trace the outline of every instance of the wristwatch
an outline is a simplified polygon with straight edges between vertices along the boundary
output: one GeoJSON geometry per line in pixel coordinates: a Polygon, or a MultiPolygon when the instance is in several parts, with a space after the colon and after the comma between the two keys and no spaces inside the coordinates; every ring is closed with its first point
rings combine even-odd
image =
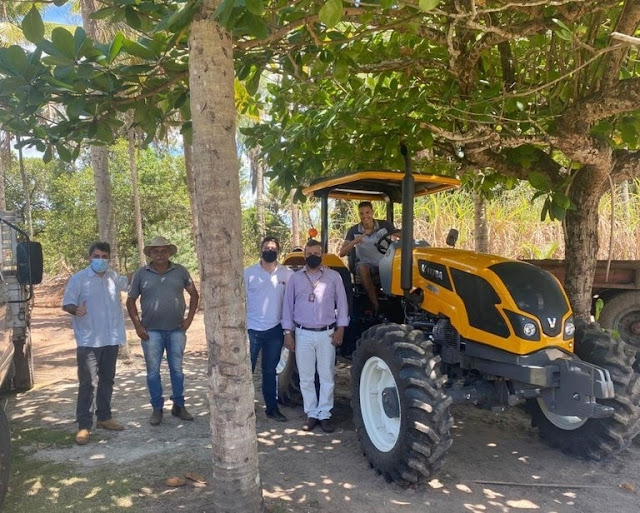
{"type": "Polygon", "coordinates": [[[284,330],[283,333],[285,336],[289,334],[292,334],[292,330],[284,330]]]}

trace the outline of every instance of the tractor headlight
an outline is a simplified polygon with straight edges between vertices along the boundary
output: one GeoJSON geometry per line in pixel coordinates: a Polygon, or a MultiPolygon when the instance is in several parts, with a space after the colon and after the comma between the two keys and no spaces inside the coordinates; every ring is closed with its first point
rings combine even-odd
{"type": "Polygon", "coordinates": [[[508,310],[504,310],[512,326],[514,333],[519,337],[531,341],[540,341],[540,331],[538,323],[530,318],[508,310]]]}
{"type": "Polygon", "coordinates": [[[534,336],[536,333],[537,329],[534,323],[530,322],[525,322],[522,327],[524,335],[529,338],[534,336]]]}
{"type": "Polygon", "coordinates": [[[575,325],[572,317],[571,317],[565,322],[564,329],[564,339],[566,340],[574,337],[575,331],[575,325]]]}

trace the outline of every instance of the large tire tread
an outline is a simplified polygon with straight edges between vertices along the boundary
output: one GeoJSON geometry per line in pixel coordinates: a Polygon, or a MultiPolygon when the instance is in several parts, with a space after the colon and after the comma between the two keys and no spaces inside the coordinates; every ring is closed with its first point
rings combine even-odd
{"type": "Polygon", "coordinates": [[[352,398],[355,425],[363,451],[373,469],[387,480],[405,486],[420,482],[437,471],[452,443],[452,439],[449,431],[453,422],[450,413],[451,398],[443,391],[446,378],[442,378],[439,371],[439,357],[433,355],[432,343],[424,338],[424,333],[407,325],[386,324],[372,327],[363,333],[362,337],[358,340],[351,370],[352,398]],[[360,407],[360,374],[367,360],[374,356],[384,360],[392,373],[398,389],[401,411],[400,432],[394,447],[386,453],[379,451],[368,436],[360,407]]]}
{"type": "Polygon", "coordinates": [[[612,417],[601,419],[588,419],[586,423],[577,429],[565,431],[552,424],[545,416],[536,401],[530,401],[528,407],[531,413],[533,426],[538,428],[540,437],[550,445],[560,449],[564,452],[584,459],[602,460],[614,455],[627,448],[631,442],[640,432],[640,375],[634,370],[635,350],[623,341],[602,330],[596,325],[578,325],[576,333],[576,355],[583,360],[609,370],[614,386],[615,394],[614,398],[601,401],[602,404],[613,407],[616,411],[612,417]]]}

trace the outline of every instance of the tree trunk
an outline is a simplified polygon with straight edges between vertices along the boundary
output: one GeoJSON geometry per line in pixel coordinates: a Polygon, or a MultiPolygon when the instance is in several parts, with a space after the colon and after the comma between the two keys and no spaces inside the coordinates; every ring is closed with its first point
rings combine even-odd
{"type": "Polygon", "coordinates": [[[249,152],[249,157],[251,172],[251,181],[252,189],[256,194],[256,209],[259,240],[261,240],[265,237],[266,231],[265,215],[264,194],[264,176],[262,164],[259,160],[260,148],[252,148],[249,152]]]}
{"type": "MultiPolygon", "coordinates": [[[[33,227],[31,207],[30,196],[30,189],[27,174],[25,169],[23,155],[21,147],[18,151],[19,165],[20,172],[23,190],[25,198],[25,219],[27,227],[27,232],[30,238],[34,237],[33,236],[33,227]]],[[[18,142],[20,140],[18,137],[18,142]]]]}
{"type": "Polygon", "coordinates": [[[578,175],[574,181],[570,192],[572,201],[576,206],[576,210],[567,210],[565,226],[565,260],[566,274],[565,289],[570,301],[575,317],[589,322],[591,313],[592,287],[596,267],[599,244],[598,235],[598,206],[602,193],[602,187],[595,178],[596,173],[592,172],[587,165],[578,175]]]}
{"type": "Polygon", "coordinates": [[[138,175],[136,157],[136,143],[135,130],[131,129],[128,132],[128,140],[129,160],[134,206],[134,214],[136,229],[137,244],[139,260],[139,265],[142,266],[146,264],[146,259],[143,250],[145,243],[143,229],[142,217],[138,186],[138,175]]]}
{"type": "Polygon", "coordinates": [[[292,248],[301,247],[300,240],[300,223],[299,216],[300,218],[299,210],[298,206],[294,199],[296,191],[294,188],[290,193],[291,217],[291,242],[292,248]]]}
{"type": "Polygon", "coordinates": [[[5,177],[10,168],[11,163],[10,140],[10,133],[0,130],[0,210],[7,210],[6,202],[5,181],[5,177]]]}
{"type": "Polygon", "coordinates": [[[213,448],[212,510],[217,513],[235,512],[254,513],[263,511],[255,427],[254,392],[246,340],[245,305],[244,297],[240,191],[235,136],[234,68],[231,36],[211,18],[221,0],[204,0],[192,23],[189,42],[190,60],[191,107],[193,126],[193,165],[196,188],[195,193],[202,252],[202,292],[205,302],[204,318],[208,350],[212,444],[213,448]]]}
{"type": "Polygon", "coordinates": [[[474,193],[473,197],[474,209],[474,225],[475,251],[483,253],[489,253],[489,229],[486,214],[486,199],[481,193],[474,193]]]}
{"type": "Polygon", "coordinates": [[[108,156],[108,148],[103,146],[92,146],[90,151],[96,191],[96,203],[98,222],[99,237],[101,241],[107,241],[111,246],[111,254],[112,260],[117,266],[118,262],[117,242],[115,230],[115,219],[112,198],[112,191],[109,171],[108,156]]]}
{"type": "MultiPolygon", "coordinates": [[[[114,211],[108,161],[108,148],[101,146],[92,146],[90,152],[96,190],[96,201],[99,235],[100,240],[110,243],[112,261],[116,267],[119,267],[114,211]]],[[[91,15],[104,5],[95,0],[81,0],[81,10],[83,22],[83,27],[89,37],[98,42],[103,42],[104,37],[100,33],[100,20],[92,19],[91,15]]]]}
{"type": "MultiPolygon", "coordinates": [[[[187,137],[183,134],[183,145],[185,164],[186,182],[187,182],[192,218],[192,234],[194,241],[194,245],[196,249],[196,255],[199,263],[202,262],[202,255],[200,246],[199,229],[198,219],[196,205],[195,192],[196,188],[193,170],[193,150],[192,146],[189,142],[187,137]]],[[[200,268],[200,275],[202,275],[202,269],[200,268]]]]}

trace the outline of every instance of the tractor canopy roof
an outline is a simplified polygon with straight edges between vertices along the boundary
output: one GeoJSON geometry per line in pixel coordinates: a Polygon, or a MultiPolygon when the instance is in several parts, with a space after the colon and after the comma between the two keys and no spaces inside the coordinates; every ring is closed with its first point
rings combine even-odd
{"type": "MultiPolygon", "coordinates": [[[[350,200],[369,201],[381,201],[398,203],[402,202],[402,181],[405,175],[402,171],[374,170],[367,170],[339,176],[321,178],[315,181],[309,186],[303,189],[303,193],[308,196],[321,197],[327,194],[329,198],[350,200]]],[[[423,174],[413,173],[416,197],[460,187],[460,179],[431,174],[423,174]]]]}

